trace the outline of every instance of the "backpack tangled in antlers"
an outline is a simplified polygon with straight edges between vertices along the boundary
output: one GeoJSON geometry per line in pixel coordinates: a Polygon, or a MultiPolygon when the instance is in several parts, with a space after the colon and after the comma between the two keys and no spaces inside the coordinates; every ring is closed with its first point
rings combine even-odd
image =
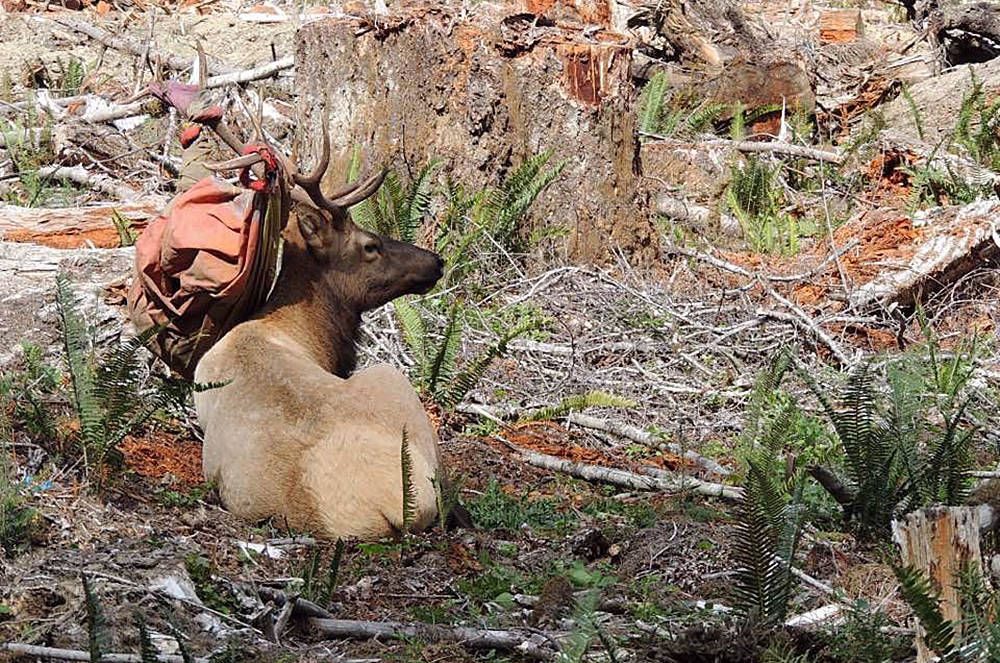
{"type": "Polygon", "coordinates": [[[221,108],[205,104],[199,87],[172,83],[152,86],[145,92],[178,109],[191,124],[182,130],[180,137],[184,151],[179,193],[159,217],[150,223],[136,242],[135,278],[127,296],[129,315],[138,332],[152,335],[150,349],[182,376],[191,380],[198,361],[219,338],[258,309],[266,300],[277,275],[281,232],[287,222],[289,201],[284,161],[265,144],[242,146],[224,126],[221,108]],[[242,153],[257,152],[263,157],[263,169],[254,180],[248,167],[241,170],[239,187],[212,176],[205,164],[210,148],[202,129],[208,125],[226,142],[242,153]]]}

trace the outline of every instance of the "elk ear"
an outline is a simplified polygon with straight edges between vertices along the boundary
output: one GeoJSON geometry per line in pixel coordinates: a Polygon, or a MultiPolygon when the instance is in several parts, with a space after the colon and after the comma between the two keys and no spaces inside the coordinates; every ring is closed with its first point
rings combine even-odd
{"type": "Polygon", "coordinates": [[[298,216],[298,224],[299,230],[307,246],[311,253],[318,257],[324,253],[326,247],[323,239],[322,224],[322,220],[316,215],[301,212],[298,216]]]}

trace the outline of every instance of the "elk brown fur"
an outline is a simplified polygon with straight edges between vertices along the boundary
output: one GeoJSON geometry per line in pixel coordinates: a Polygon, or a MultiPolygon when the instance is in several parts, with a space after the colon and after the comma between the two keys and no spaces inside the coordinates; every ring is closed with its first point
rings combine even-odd
{"type": "Polygon", "coordinates": [[[429,526],[437,514],[434,480],[444,479],[436,434],[409,380],[391,365],[379,364],[354,373],[357,336],[363,311],[374,309],[401,295],[428,292],[441,276],[443,263],[436,254],[406,243],[383,238],[354,225],[346,208],[378,189],[380,175],[330,197],[321,194],[318,183],[329,157],[329,142],[324,135],[324,155],[314,175],[294,177],[297,184],[308,193],[311,203],[298,202],[286,227],[282,269],[268,303],[250,319],[233,328],[202,358],[195,371],[196,382],[230,382],[195,395],[197,413],[205,432],[203,467],[206,479],[217,481],[224,505],[236,515],[253,520],[278,515],[291,526],[329,537],[380,538],[403,528],[401,445],[404,428],[408,437],[416,499],[412,530],[429,526]]]}

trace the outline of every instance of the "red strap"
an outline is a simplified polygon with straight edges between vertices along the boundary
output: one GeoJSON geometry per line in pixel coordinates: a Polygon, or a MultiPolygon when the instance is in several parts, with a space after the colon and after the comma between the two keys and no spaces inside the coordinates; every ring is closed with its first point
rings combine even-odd
{"type": "Polygon", "coordinates": [[[243,155],[254,153],[259,154],[263,160],[265,172],[265,178],[261,180],[250,180],[250,167],[242,170],[239,177],[241,185],[258,192],[267,193],[272,193],[274,189],[275,176],[278,172],[279,168],[279,161],[267,145],[259,144],[252,144],[246,146],[243,151],[243,155]]]}

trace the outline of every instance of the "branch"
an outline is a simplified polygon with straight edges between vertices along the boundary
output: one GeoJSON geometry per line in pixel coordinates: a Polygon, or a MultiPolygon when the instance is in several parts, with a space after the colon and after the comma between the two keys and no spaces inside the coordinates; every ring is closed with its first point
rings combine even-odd
{"type": "MultiPolygon", "coordinates": [[[[128,53],[142,58],[146,53],[145,47],[119,35],[115,35],[99,27],[80,21],[55,16],[51,21],[92,38],[112,49],[128,53]]],[[[162,63],[171,69],[179,71],[187,69],[191,66],[192,60],[173,55],[167,55],[159,58],[162,63]]],[[[208,72],[216,77],[232,73],[232,69],[217,63],[208,62],[208,72]]]]}
{"type": "MultiPolygon", "coordinates": [[[[625,470],[573,461],[521,448],[499,437],[494,437],[510,448],[518,452],[528,464],[544,469],[560,472],[589,481],[608,483],[629,489],[671,492],[691,491],[703,495],[735,500],[742,499],[743,493],[741,488],[703,481],[690,477],[674,477],[664,471],[656,472],[656,476],[646,476],[625,470]]],[[[648,472],[648,468],[643,469],[648,472]]]]}
{"type": "MultiPolygon", "coordinates": [[[[18,643],[2,643],[0,647],[0,651],[5,650],[19,655],[74,661],[91,661],[90,653],[86,651],[64,649],[18,643]]],[[[101,655],[101,663],[143,663],[143,658],[138,654],[110,653],[101,655]]],[[[157,654],[156,659],[162,663],[184,663],[183,657],[178,655],[157,654]]],[[[206,663],[209,659],[203,658],[195,658],[196,663],[206,663]]]]}
{"type": "Polygon", "coordinates": [[[807,468],[808,473],[842,506],[847,506],[853,504],[854,500],[854,494],[836,477],[832,471],[825,467],[820,465],[812,465],[807,468]]]}
{"type": "Polygon", "coordinates": [[[567,422],[591,429],[610,433],[656,449],[663,449],[677,455],[709,472],[722,476],[729,476],[731,472],[712,459],[705,457],[678,444],[665,442],[660,438],[637,427],[621,422],[605,420],[576,412],[570,412],[566,418],[567,422]]]}
{"type": "Polygon", "coordinates": [[[544,644],[566,637],[563,633],[545,635],[519,630],[503,630],[440,626],[426,624],[408,625],[396,622],[380,622],[353,620],[311,618],[309,625],[325,637],[335,638],[373,639],[377,638],[406,639],[418,639],[425,642],[449,642],[459,644],[471,649],[492,649],[504,651],[516,651],[527,658],[546,661],[555,659],[557,653],[544,644]]]}
{"type": "Polygon", "coordinates": [[[214,88],[232,84],[238,84],[269,77],[280,71],[294,67],[294,59],[292,55],[278,60],[274,61],[249,69],[210,77],[205,84],[205,88],[214,88]]]}
{"type": "Polygon", "coordinates": [[[725,139],[717,139],[691,142],[674,140],[660,135],[639,131],[640,135],[657,139],[678,147],[722,147],[734,149],[743,152],[767,152],[838,164],[842,163],[842,157],[837,153],[801,146],[778,142],[737,141],[725,139]]]}
{"type": "Polygon", "coordinates": [[[50,166],[39,168],[36,172],[39,177],[53,179],[65,179],[124,201],[131,201],[139,198],[142,194],[134,189],[120,183],[113,177],[102,174],[91,173],[82,166],[71,167],[59,166],[50,166]]]}

